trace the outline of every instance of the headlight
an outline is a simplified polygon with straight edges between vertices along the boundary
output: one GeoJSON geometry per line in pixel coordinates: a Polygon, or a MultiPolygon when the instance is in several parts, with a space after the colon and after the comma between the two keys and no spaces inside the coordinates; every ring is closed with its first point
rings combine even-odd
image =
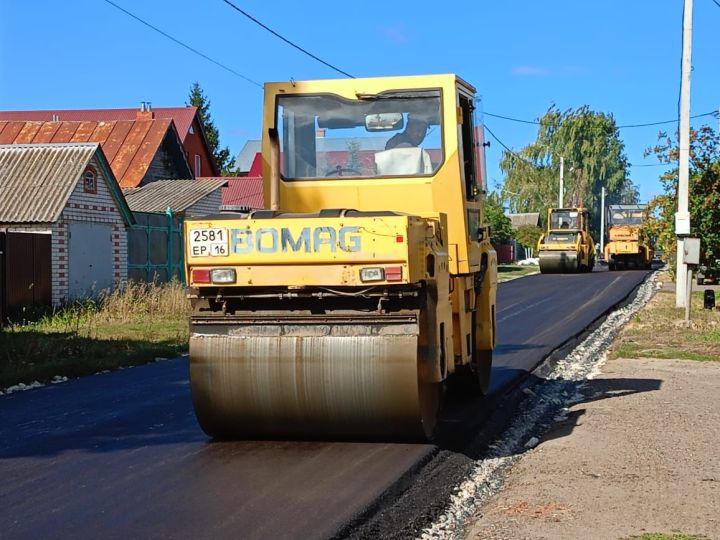
{"type": "Polygon", "coordinates": [[[236,274],[235,269],[231,268],[217,268],[211,270],[210,275],[212,283],[236,283],[236,274]]]}
{"type": "Polygon", "coordinates": [[[360,278],[362,282],[383,281],[385,277],[383,268],[375,267],[371,267],[369,268],[362,268],[360,271],[360,278]]]}

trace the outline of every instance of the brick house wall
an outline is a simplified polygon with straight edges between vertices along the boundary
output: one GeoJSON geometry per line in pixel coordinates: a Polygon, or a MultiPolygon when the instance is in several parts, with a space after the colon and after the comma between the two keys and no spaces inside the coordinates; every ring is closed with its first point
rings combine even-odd
{"type": "Polygon", "coordinates": [[[82,174],[79,179],[58,221],[52,225],[52,263],[54,271],[52,278],[52,303],[56,305],[67,299],[69,294],[69,252],[69,229],[71,223],[103,223],[111,226],[113,267],[113,279],[115,286],[127,281],[127,233],[123,218],[102,175],[102,170],[98,165],[97,158],[93,157],[88,166],[92,168],[96,174],[96,193],[85,192],[82,174]]]}

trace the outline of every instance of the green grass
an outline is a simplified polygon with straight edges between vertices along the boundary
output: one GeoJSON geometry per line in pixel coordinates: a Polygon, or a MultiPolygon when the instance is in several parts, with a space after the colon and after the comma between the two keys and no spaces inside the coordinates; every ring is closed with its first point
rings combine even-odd
{"type": "Polygon", "coordinates": [[[691,327],[686,327],[684,323],[684,309],[675,309],[675,293],[668,290],[660,290],[645,308],[633,318],[631,322],[624,328],[612,352],[612,357],[634,358],[645,357],[665,359],[682,359],[698,361],[720,361],[720,310],[703,310],[703,293],[699,292],[692,294],[691,327]]]}
{"type": "Polygon", "coordinates": [[[173,357],[187,350],[189,306],[182,286],[178,282],[164,285],[134,284],[97,300],[81,302],[55,309],[45,314],[23,314],[0,332],[0,388],[34,381],[47,382],[57,375],[71,377],[86,375],[105,370],[150,362],[160,357],[173,357]]]}
{"type": "Polygon", "coordinates": [[[498,266],[498,281],[500,282],[539,271],[539,266],[535,265],[517,265],[503,264],[498,266]]]}

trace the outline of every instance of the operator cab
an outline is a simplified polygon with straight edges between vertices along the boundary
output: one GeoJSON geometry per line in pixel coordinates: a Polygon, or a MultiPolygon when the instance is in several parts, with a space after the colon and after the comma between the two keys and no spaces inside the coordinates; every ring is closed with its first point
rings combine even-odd
{"type": "Polygon", "coordinates": [[[305,179],[372,178],[388,176],[429,176],[438,169],[444,160],[441,114],[441,90],[437,90],[387,91],[377,94],[357,94],[354,100],[334,94],[310,95],[305,94],[283,95],[277,97],[277,126],[280,142],[282,178],[286,181],[305,179]]]}

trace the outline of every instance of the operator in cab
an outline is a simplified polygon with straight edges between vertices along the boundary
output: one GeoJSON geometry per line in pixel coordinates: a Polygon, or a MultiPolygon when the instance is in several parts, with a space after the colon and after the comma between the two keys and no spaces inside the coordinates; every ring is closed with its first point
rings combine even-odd
{"type": "Polygon", "coordinates": [[[395,135],[388,140],[385,147],[386,150],[397,148],[418,147],[422,142],[426,135],[428,127],[428,123],[409,114],[406,127],[404,131],[395,135]]]}

